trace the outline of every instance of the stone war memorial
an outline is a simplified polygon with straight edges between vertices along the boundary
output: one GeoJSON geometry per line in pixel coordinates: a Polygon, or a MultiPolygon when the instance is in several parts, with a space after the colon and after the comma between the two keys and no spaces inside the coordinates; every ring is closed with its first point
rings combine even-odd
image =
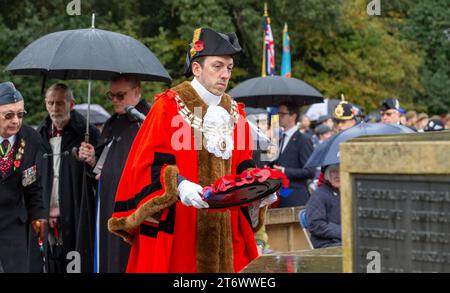
{"type": "Polygon", "coordinates": [[[341,171],[341,203],[343,251],[343,272],[379,272],[383,273],[400,272],[450,272],[450,131],[438,133],[419,133],[402,135],[363,137],[354,139],[340,145],[341,171]]]}

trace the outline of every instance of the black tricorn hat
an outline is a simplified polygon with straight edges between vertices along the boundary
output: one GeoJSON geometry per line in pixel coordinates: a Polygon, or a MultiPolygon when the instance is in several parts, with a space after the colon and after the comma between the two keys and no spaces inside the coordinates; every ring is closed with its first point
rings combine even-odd
{"type": "Polygon", "coordinates": [[[343,120],[349,120],[354,119],[355,113],[354,113],[352,104],[351,104],[346,101],[341,101],[336,107],[333,114],[333,119],[336,120],[340,121],[343,120]]]}
{"type": "Polygon", "coordinates": [[[184,75],[189,78],[192,74],[191,65],[196,58],[204,56],[212,56],[233,55],[242,51],[242,50],[235,32],[225,33],[219,33],[209,28],[199,28],[194,31],[193,37],[188,49],[184,70],[184,75]]]}

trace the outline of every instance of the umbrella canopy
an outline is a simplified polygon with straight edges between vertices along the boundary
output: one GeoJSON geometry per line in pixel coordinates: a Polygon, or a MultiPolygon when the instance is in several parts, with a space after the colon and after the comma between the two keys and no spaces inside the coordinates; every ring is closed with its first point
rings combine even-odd
{"type": "Polygon", "coordinates": [[[311,121],[315,121],[321,116],[325,115],[329,115],[328,107],[327,104],[329,99],[325,99],[324,102],[320,103],[316,103],[312,105],[307,109],[305,113],[311,121]]]}
{"type": "Polygon", "coordinates": [[[16,56],[5,69],[13,74],[26,75],[38,75],[50,78],[61,79],[109,80],[119,74],[134,74],[142,80],[170,82],[171,78],[159,61],[149,49],[138,41],[128,36],[119,33],[93,28],[88,29],[68,30],[48,34],[34,41],[16,56]]]}
{"type": "MultiPolygon", "coordinates": [[[[103,124],[108,120],[111,115],[101,106],[97,104],[91,104],[90,107],[90,123],[94,124],[103,124]]],[[[81,114],[87,119],[88,104],[84,103],[86,104],[78,104],[74,106],[74,110],[75,110],[81,114]]]]}
{"type": "Polygon", "coordinates": [[[95,29],[95,14],[93,14],[91,29],[69,30],[51,33],[36,40],[29,45],[16,56],[6,69],[13,74],[26,75],[43,75],[42,92],[43,94],[46,78],[67,79],[81,79],[88,80],[87,111],[85,141],[89,141],[90,108],[91,100],[91,80],[110,80],[120,74],[131,74],[143,80],[170,82],[171,78],[159,61],[148,48],[138,41],[128,36],[118,33],[103,30],[95,29]]]}
{"type": "Polygon", "coordinates": [[[340,163],[340,157],[339,146],[341,143],[351,139],[351,138],[369,135],[384,135],[406,133],[414,133],[414,131],[407,127],[401,125],[393,124],[371,123],[360,123],[355,126],[336,134],[317,146],[304,166],[304,168],[331,165],[340,163]]]}
{"type": "Polygon", "coordinates": [[[283,102],[293,102],[297,105],[300,106],[323,102],[322,94],[314,88],[303,81],[295,78],[289,78],[282,76],[267,76],[249,79],[241,83],[232,89],[229,94],[238,101],[246,104],[246,106],[255,107],[267,107],[276,106],[283,102]]]}

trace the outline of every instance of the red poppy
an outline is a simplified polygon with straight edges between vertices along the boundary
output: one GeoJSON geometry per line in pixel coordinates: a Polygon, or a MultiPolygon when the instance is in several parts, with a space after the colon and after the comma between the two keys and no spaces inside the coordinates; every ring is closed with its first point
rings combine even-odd
{"type": "Polygon", "coordinates": [[[284,188],[289,186],[289,181],[285,175],[285,174],[278,170],[272,169],[267,167],[262,169],[256,168],[250,170],[246,170],[238,175],[227,175],[220,178],[215,182],[211,185],[212,189],[212,192],[216,193],[221,192],[225,192],[230,189],[236,186],[240,186],[247,185],[252,183],[256,180],[259,182],[265,182],[268,178],[275,179],[282,179],[284,188]]]}
{"type": "Polygon", "coordinates": [[[204,45],[203,41],[196,41],[194,45],[194,50],[197,52],[203,51],[204,47],[204,45]]]}
{"type": "Polygon", "coordinates": [[[20,160],[15,160],[14,163],[15,168],[19,168],[21,163],[20,160]]]}
{"type": "Polygon", "coordinates": [[[216,180],[216,182],[212,185],[214,192],[223,192],[229,189],[230,188],[235,186],[235,175],[226,175],[216,180]]]}

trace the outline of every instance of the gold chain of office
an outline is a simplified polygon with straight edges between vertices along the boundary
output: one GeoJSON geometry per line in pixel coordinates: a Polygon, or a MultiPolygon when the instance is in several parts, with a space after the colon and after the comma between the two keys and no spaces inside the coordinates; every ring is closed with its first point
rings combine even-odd
{"type": "MultiPolygon", "coordinates": [[[[191,112],[181,98],[180,98],[178,94],[176,97],[175,95],[175,100],[179,109],[178,112],[183,119],[189,126],[194,128],[197,129],[202,132],[204,131],[203,124],[203,119],[196,116],[191,112]]],[[[236,102],[232,99],[231,110],[231,114],[230,114],[233,118],[234,119],[234,123],[237,123],[239,114],[237,108],[238,107],[236,102]]]]}

